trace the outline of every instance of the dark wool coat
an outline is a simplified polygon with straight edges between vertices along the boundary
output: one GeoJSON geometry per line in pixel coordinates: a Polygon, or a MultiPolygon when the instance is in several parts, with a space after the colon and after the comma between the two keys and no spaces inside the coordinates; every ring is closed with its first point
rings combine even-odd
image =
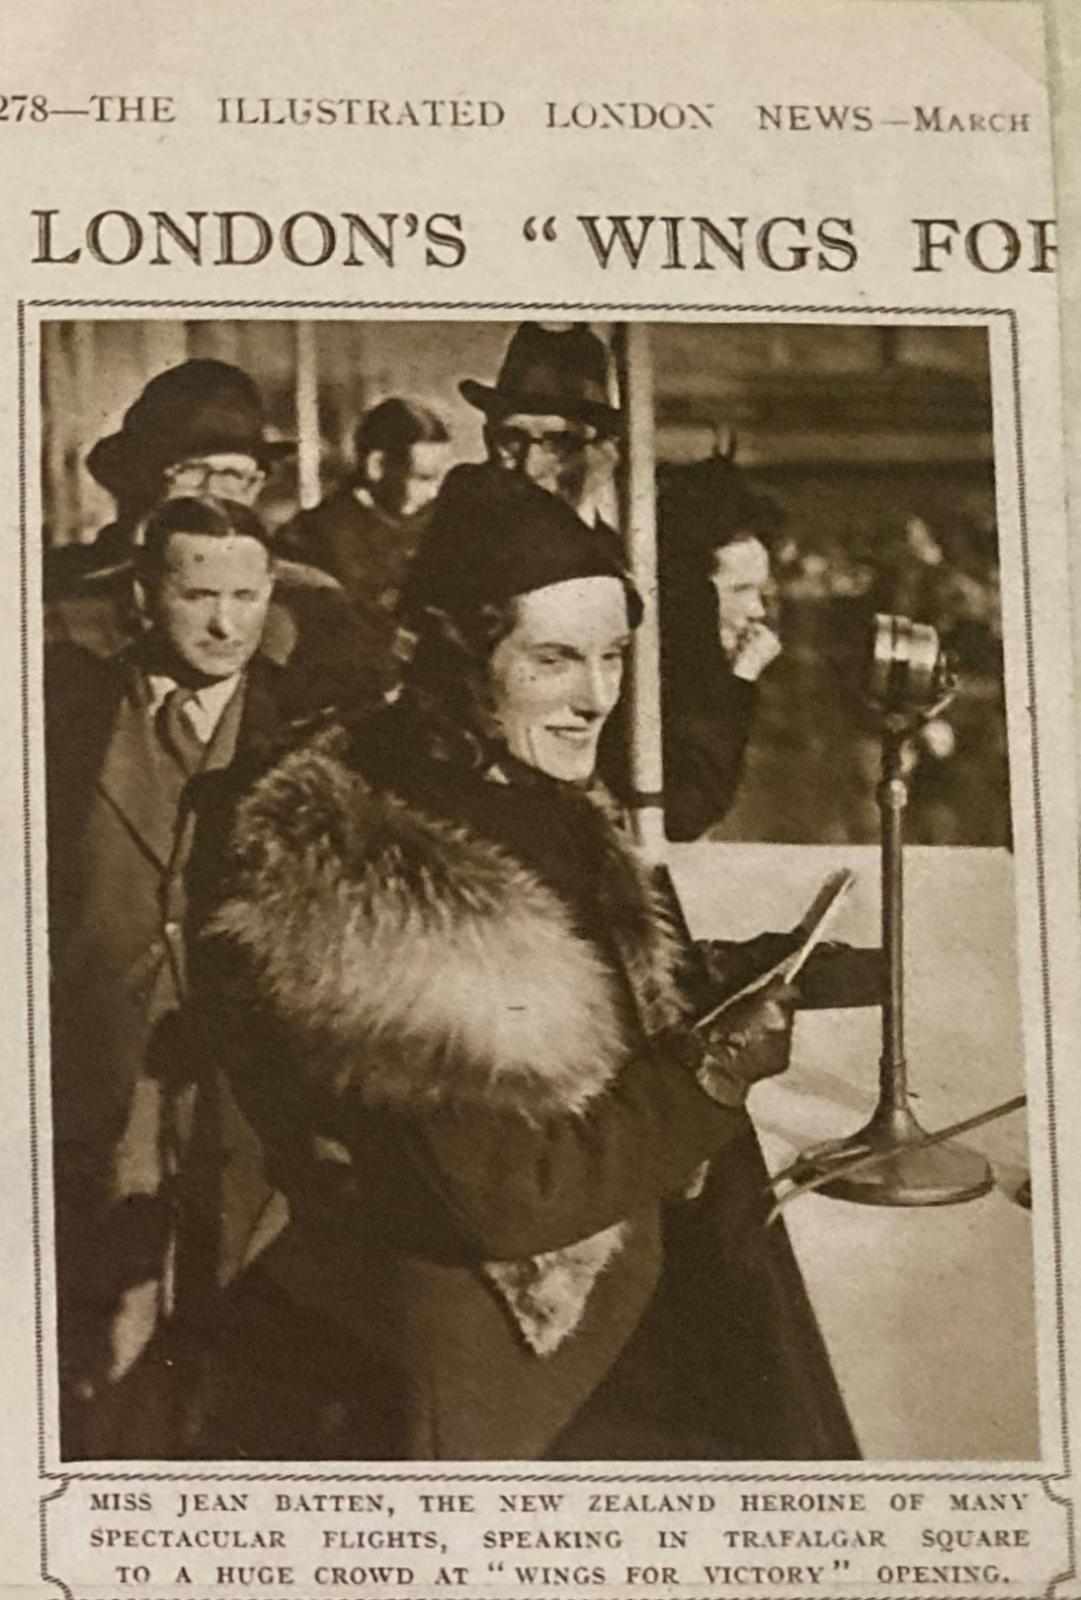
{"type": "Polygon", "coordinates": [[[428,511],[404,520],[391,518],[375,505],[360,504],[350,486],[344,486],[314,508],[302,512],[281,532],[280,547],[295,559],[331,575],[340,584],[352,608],[357,650],[363,677],[383,694],[400,682],[400,662],[394,652],[399,631],[397,612],[401,588],[429,518],[428,511]]]}
{"type": "Polygon", "coordinates": [[[746,1114],[715,1102],[663,1045],[682,1008],[675,981],[679,953],[638,865],[589,799],[525,768],[475,774],[427,749],[407,711],[389,712],[352,745],[317,742],[285,758],[238,805],[230,889],[202,945],[200,1012],[213,1027],[242,1105],[269,1148],[272,1170],[288,1197],[293,1221],[236,1291],[222,1454],[529,1460],[544,1454],[618,1364],[652,1302],[662,1271],[662,1202],[683,1192],[704,1160],[748,1141],[746,1114]]]}
{"type": "Polygon", "coordinates": [[[697,685],[674,677],[664,680],[662,715],[666,834],[672,841],[698,839],[724,819],[736,798],[759,699],[759,684],[737,678],[722,659],[702,664],[697,685]]]}
{"type": "MultiPolygon", "coordinates": [[[[45,706],[53,1138],[55,1155],[57,1243],[64,1371],[82,1389],[107,1389],[116,1315],[126,1291],[159,1276],[175,1207],[172,1178],[177,1160],[211,1115],[217,1132],[201,1163],[207,1188],[199,1207],[210,1214],[218,1209],[219,1174],[228,1166],[234,1185],[245,1171],[245,1206],[258,1206],[268,1198],[259,1148],[239,1116],[222,1113],[217,1075],[190,1058],[182,1024],[186,924],[192,897],[203,899],[214,870],[199,817],[204,797],[225,774],[210,769],[172,787],[163,778],[149,720],[134,699],[134,664],[128,651],[106,658],[67,643],[45,650],[45,706]],[[193,1074],[205,1078],[206,1093],[195,1107],[190,1086],[193,1074]]],[[[258,654],[249,664],[236,706],[225,711],[220,729],[232,718],[229,758],[242,761],[271,745],[286,721],[288,673],[258,654]]],[[[161,1433],[127,1447],[139,1429],[132,1415],[108,1438],[70,1417],[65,1431],[66,1454],[168,1454],[170,1441],[161,1433]]]]}
{"type": "MultiPolygon", "coordinates": [[[[54,1072],[67,1074],[67,1058],[56,1046],[71,1034],[71,1053],[79,1058],[54,1116],[58,1136],[85,1137],[120,1113],[147,1045],[144,1002],[158,968],[170,964],[171,920],[184,918],[192,850],[190,842],[177,857],[177,818],[197,807],[200,788],[215,781],[211,772],[191,780],[180,807],[162,811],[161,797],[143,766],[144,746],[134,743],[109,765],[133,667],[128,651],[105,657],[67,643],[46,648],[44,681],[49,862],[50,959],[54,986],[54,1072]],[[116,831],[107,837],[87,836],[93,806],[103,794],[116,818],[116,831]],[[87,908],[87,885],[92,880],[112,883],[111,903],[87,908]],[[100,863],[90,855],[94,848],[110,850],[100,863]],[[104,1040],[115,1033],[114,1047],[106,1050],[104,1040]]],[[[270,744],[282,726],[283,671],[258,654],[248,666],[236,739],[236,756],[270,744]]]]}

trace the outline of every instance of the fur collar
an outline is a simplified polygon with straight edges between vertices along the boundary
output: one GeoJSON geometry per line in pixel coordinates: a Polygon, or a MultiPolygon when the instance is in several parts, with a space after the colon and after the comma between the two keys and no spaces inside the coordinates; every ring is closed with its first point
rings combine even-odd
{"type": "MultiPolygon", "coordinates": [[[[236,820],[231,891],[206,933],[241,959],[241,1004],[263,1007],[296,1043],[297,1063],[335,1089],[351,1088],[370,1106],[412,1109],[441,1103],[513,1112],[539,1123],[552,1116],[582,1113],[616,1076],[635,1038],[675,1021],[681,1010],[674,977],[678,949],[643,868],[612,825],[582,796],[527,789],[532,806],[503,808],[505,840],[493,820],[501,808],[481,803],[469,826],[450,822],[422,804],[415,784],[408,803],[364,779],[345,756],[349,739],[333,730],[278,762],[240,803],[236,820]],[[604,941],[583,936],[583,927],[604,928],[604,941]],[[584,872],[590,883],[585,899],[574,888],[584,872]]],[[[478,1262],[476,1268],[503,1305],[517,1334],[538,1357],[551,1356],[578,1328],[594,1284],[621,1252],[628,1226],[620,1221],[590,1237],[522,1261],[478,1262]]],[[[349,1163],[349,1152],[335,1143],[332,1159],[349,1163]]]]}
{"type": "Polygon", "coordinates": [[[347,1082],[372,1106],[443,1103],[517,1111],[536,1120],[582,1110],[608,1085],[626,1057],[632,1026],[661,1027],[679,1010],[672,978],[674,945],[656,917],[644,875],[607,821],[597,816],[598,836],[614,854],[610,873],[600,868],[601,881],[618,877],[621,914],[612,918],[620,973],[575,929],[573,907],[501,845],[372,787],[339,757],[340,742],[332,732],[292,753],[263,777],[238,808],[231,893],[207,931],[241,953],[255,1000],[289,1031],[303,1037],[306,1063],[340,1088],[347,1082]]]}

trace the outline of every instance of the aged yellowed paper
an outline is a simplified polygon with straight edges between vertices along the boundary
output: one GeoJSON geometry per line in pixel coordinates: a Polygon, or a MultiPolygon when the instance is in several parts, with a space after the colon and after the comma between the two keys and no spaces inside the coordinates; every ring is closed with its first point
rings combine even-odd
{"type": "Polygon", "coordinates": [[[1032,0],[525,0],[365,0],[352,7],[118,7],[102,18],[47,0],[15,28],[0,89],[3,482],[5,1050],[0,1228],[7,1291],[0,1438],[5,1581],[18,1593],[108,1597],[700,1597],[1067,1597],[1081,1592],[1076,1548],[1079,1016],[1075,683],[1062,348],[1072,356],[1070,104],[1074,17],[1032,0]],[[851,872],[824,942],[797,964],[816,890],[851,872]]]}

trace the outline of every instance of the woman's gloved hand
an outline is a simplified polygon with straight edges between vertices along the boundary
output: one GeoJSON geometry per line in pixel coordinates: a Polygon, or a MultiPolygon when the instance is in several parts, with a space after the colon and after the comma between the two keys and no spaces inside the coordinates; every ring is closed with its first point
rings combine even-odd
{"type": "Polygon", "coordinates": [[[687,1029],[678,1042],[677,1053],[695,1076],[701,1088],[719,1104],[742,1106],[751,1087],[758,1081],[785,1072],[789,1063],[793,1014],[800,995],[797,987],[782,980],[775,980],[756,993],[731,1004],[707,1026],[687,1029]]]}

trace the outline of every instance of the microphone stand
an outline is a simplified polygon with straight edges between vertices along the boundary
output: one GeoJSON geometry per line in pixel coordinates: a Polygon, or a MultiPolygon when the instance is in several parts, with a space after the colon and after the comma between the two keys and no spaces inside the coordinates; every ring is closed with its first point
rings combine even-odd
{"type": "Polygon", "coordinates": [[[881,777],[876,793],[881,822],[881,895],[882,941],[887,987],[883,1005],[878,1104],[866,1126],[848,1137],[808,1148],[793,1165],[789,1174],[800,1184],[811,1178],[816,1191],[837,1199],[884,1206],[927,1206],[952,1204],[979,1198],[994,1186],[990,1166],[982,1155],[953,1140],[931,1143],[912,1110],[904,1038],[904,923],[903,826],[909,793],[904,768],[905,748],[918,728],[938,714],[953,697],[953,689],[930,708],[884,709],[882,729],[881,777]],[[831,1166],[843,1164],[847,1167],[863,1154],[877,1159],[830,1178],[831,1166]]]}

